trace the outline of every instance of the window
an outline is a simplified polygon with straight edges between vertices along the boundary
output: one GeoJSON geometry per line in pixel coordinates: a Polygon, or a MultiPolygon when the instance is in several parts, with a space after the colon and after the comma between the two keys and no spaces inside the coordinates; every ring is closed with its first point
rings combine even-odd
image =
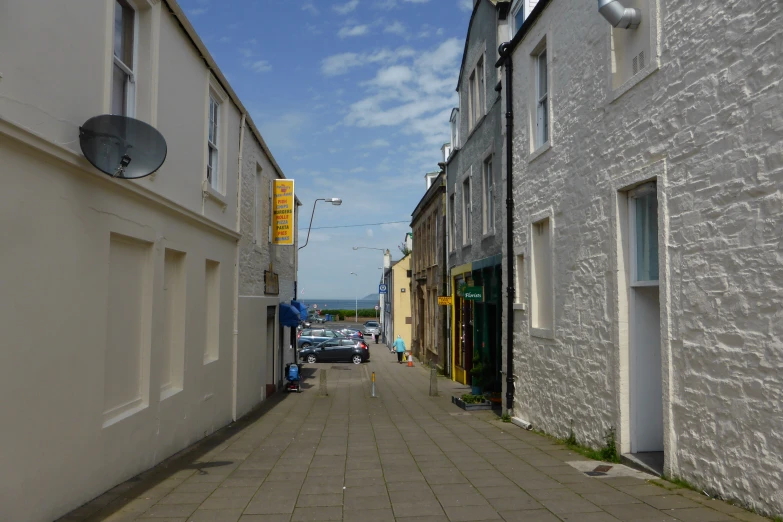
{"type": "Polygon", "coordinates": [[[659,277],[658,250],[658,207],[656,187],[656,182],[650,182],[636,188],[629,193],[631,223],[632,245],[633,250],[631,254],[632,264],[632,284],[646,285],[657,284],[659,277]]]}
{"type": "Polygon", "coordinates": [[[220,263],[212,260],[206,260],[205,271],[205,319],[206,333],[204,357],[204,364],[217,360],[219,357],[219,344],[220,340],[219,335],[220,311],[220,263]]]}
{"type": "Polygon", "coordinates": [[[450,119],[451,137],[451,152],[459,147],[459,109],[455,107],[452,111],[450,119]]]}
{"type": "Polygon", "coordinates": [[[531,282],[531,328],[546,331],[551,335],[553,328],[553,289],[551,249],[551,230],[549,217],[532,224],[530,245],[532,249],[531,282]]]}
{"type": "Polygon", "coordinates": [[[511,37],[513,37],[523,24],[525,17],[525,13],[524,4],[525,0],[518,0],[512,10],[513,21],[511,37]]]}
{"type": "Polygon", "coordinates": [[[124,0],[116,0],[114,16],[114,42],[112,76],[111,110],[113,114],[128,116],[133,116],[135,107],[135,76],[136,40],[135,36],[136,28],[136,11],[124,0]]]}
{"type": "Polygon", "coordinates": [[[469,130],[472,130],[484,113],[485,90],[484,86],[485,82],[484,71],[484,60],[483,55],[478,61],[476,66],[469,78],[469,130]]]}
{"type": "Polygon", "coordinates": [[[448,208],[450,216],[449,235],[449,250],[451,251],[455,250],[456,246],[456,215],[455,198],[455,194],[451,194],[449,198],[449,208],[448,208]]]}
{"type": "Polygon", "coordinates": [[[546,48],[536,56],[537,82],[537,87],[536,92],[537,98],[536,131],[536,148],[545,144],[549,139],[549,115],[548,92],[548,78],[547,55],[546,48]]]}
{"type": "Polygon", "coordinates": [[[216,94],[210,92],[209,98],[208,115],[208,138],[207,179],[210,185],[215,190],[220,191],[219,146],[218,148],[220,105],[216,94]]]}
{"type": "Polygon", "coordinates": [[[483,216],[483,230],[484,234],[489,234],[494,233],[495,223],[494,194],[494,189],[492,165],[492,156],[484,162],[483,175],[483,192],[484,196],[483,207],[484,211],[483,216]]]}
{"type": "Polygon", "coordinates": [[[515,303],[522,304],[525,302],[525,274],[524,255],[518,255],[516,259],[515,276],[516,281],[515,296],[515,303]]]}
{"type": "Polygon", "coordinates": [[[469,175],[463,183],[462,202],[462,217],[463,239],[463,245],[470,244],[471,240],[472,218],[472,206],[471,183],[471,179],[469,175]]]}

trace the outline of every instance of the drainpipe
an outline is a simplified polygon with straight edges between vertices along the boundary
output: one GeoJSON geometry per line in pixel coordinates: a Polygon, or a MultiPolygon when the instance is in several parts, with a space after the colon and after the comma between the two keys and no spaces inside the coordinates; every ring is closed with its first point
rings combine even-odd
{"type": "Polygon", "coordinates": [[[506,85],[506,236],[507,258],[507,323],[506,384],[507,388],[506,395],[506,407],[508,411],[512,410],[514,398],[513,351],[513,340],[514,328],[513,307],[515,294],[514,281],[513,223],[512,163],[513,113],[512,95],[513,89],[513,66],[511,54],[512,49],[508,41],[499,46],[500,58],[496,64],[496,68],[503,65],[505,69],[506,85]]]}

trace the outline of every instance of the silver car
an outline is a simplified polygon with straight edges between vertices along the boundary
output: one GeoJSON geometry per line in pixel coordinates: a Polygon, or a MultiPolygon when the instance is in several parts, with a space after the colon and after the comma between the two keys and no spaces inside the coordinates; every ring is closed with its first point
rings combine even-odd
{"type": "Polygon", "coordinates": [[[364,335],[376,335],[380,334],[380,324],[376,321],[366,321],[363,326],[363,331],[364,335]]]}

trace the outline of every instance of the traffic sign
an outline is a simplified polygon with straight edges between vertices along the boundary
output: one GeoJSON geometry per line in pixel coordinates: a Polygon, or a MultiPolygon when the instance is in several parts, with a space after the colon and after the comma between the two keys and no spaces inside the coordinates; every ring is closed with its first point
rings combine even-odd
{"type": "Polygon", "coordinates": [[[388,293],[388,289],[386,284],[380,284],[379,287],[379,293],[382,294],[386,294],[388,293]]]}
{"type": "Polygon", "coordinates": [[[377,312],[379,310],[379,306],[378,305],[374,305],[376,306],[374,307],[377,312]]]}

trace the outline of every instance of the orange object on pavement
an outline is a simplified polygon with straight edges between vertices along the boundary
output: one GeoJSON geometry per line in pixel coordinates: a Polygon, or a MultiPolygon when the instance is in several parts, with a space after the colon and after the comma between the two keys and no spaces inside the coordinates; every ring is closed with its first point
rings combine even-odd
{"type": "Polygon", "coordinates": [[[413,360],[412,353],[409,352],[407,356],[408,362],[407,366],[409,367],[413,367],[413,360]]]}

